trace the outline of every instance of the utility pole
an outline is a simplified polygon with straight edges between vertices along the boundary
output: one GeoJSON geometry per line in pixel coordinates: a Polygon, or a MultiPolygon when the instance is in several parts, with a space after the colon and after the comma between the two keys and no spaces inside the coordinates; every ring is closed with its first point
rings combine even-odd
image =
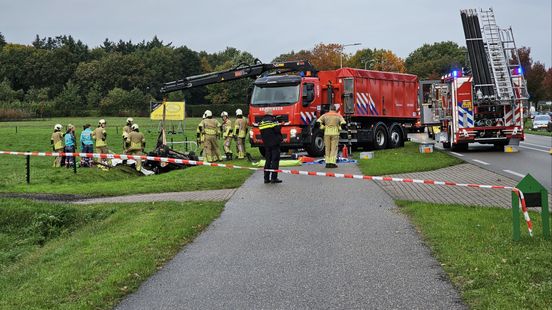
{"type": "MultiPolygon", "coordinates": [[[[344,49],[346,47],[350,46],[354,46],[361,45],[361,43],[353,43],[351,44],[341,44],[342,48],[344,49]]],[[[343,68],[343,51],[341,51],[340,54],[340,68],[343,68]]]]}

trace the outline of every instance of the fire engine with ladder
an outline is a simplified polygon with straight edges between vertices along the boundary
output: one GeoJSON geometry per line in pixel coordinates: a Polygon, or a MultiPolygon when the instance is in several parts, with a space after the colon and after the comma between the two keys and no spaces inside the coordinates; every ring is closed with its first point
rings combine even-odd
{"type": "Polygon", "coordinates": [[[456,150],[467,150],[469,143],[495,144],[498,148],[508,144],[515,145],[524,139],[523,122],[523,106],[527,105],[528,95],[526,83],[511,28],[503,29],[497,26],[493,9],[478,10],[461,10],[461,15],[471,67],[471,73],[465,73],[461,69],[455,70],[438,81],[420,81],[419,100],[421,104],[421,122],[430,129],[429,134],[434,135],[436,142],[442,142],[444,147],[456,150]]]}
{"type": "Polygon", "coordinates": [[[291,149],[304,149],[312,156],[321,156],[324,152],[323,131],[316,126],[316,119],[329,110],[330,105],[335,105],[337,109],[347,120],[347,128],[340,133],[340,143],[355,147],[368,147],[378,149],[391,148],[403,146],[409,128],[419,120],[418,107],[418,79],[414,75],[347,68],[317,72],[308,61],[294,61],[266,64],[257,61],[251,65],[243,64],[228,70],[187,77],[176,81],[165,83],[161,90],[163,94],[205,85],[230,81],[245,78],[255,78],[247,99],[249,106],[248,122],[251,127],[249,138],[252,147],[258,147],[262,154],[264,150],[258,124],[269,109],[281,123],[283,139],[281,147],[283,151],[291,149]]]}

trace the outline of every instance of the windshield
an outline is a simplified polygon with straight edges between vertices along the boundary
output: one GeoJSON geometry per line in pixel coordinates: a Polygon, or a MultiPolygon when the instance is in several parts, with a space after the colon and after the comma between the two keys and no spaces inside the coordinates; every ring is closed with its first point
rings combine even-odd
{"type": "Polygon", "coordinates": [[[299,85],[287,86],[265,87],[261,87],[256,85],[253,91],[251,103],[253,105],[271,105],[286,104],[290,104],[298,102],[299,98],[299,85]]]}
{"type": "Polygon", "coordinates": [[[535,116],[535,121],[546,121],[550,120],[550,116],[546,115],[537,115],[539,116],[535,116]]]}

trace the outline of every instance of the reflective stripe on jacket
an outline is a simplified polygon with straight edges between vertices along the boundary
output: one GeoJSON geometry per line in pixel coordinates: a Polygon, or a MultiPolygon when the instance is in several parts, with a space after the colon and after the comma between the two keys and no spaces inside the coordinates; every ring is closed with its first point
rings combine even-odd
{"type": "Polygon", "coordinates": [[[330,111],[320,117],[317,121],[321,124],[320,128],[324,130],[324,135],[332,136],[339,135],[340,126],[346,124],[346,123],[342,116],[336,112],[330,111]]]}

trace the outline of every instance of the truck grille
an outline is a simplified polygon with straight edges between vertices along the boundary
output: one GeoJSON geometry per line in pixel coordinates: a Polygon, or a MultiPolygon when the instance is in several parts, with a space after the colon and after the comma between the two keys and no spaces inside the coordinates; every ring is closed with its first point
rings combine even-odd
{"type": "MultiPolygon", "coordinates": [[[[289,115],[285,114],[280,114],[282,115],[275,115],[279,122],[288,122],[289,120],[289,115]]],[[[260,116],[255,116],[255,123],[260,123],[264,115],[260,116]]]]}

